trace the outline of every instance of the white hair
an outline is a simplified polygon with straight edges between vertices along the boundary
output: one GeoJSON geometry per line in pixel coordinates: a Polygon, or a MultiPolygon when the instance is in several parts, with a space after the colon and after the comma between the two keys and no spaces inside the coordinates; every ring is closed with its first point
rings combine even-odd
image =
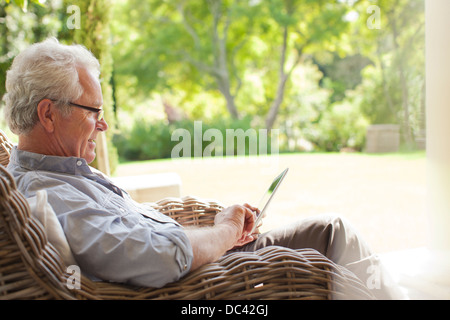
{"type": "Polygon", "coordinates": [[[38,120],[37,111],[37,104],[45,98],[57,101],[62,112],[66,115],[70,112],[67,103],[76,100],[83,94],[83,89],[80,83],[77,68],[85,68],[97,79],[100,73],[100,64],[93,54],[81,45],[61,45],[56,38],[50,38],[42,42],[31,45],[16,57],[7,73],[6,82],[6,93],[3,98],[5,102],[5,118],[12,132],[19,135],[26,134],[34,127],[38,120]]]}

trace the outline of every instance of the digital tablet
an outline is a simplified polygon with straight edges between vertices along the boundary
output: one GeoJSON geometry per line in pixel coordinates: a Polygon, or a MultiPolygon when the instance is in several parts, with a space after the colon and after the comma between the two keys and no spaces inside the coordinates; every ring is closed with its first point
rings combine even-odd
{"type": "Polygon", "coordinates": [[[260,213],[257,217],[252,232],[251,230],[251,235],[255,231],[268,207],[270,202],[271,201],[279,186],[288,172],[289,168],[287,168],[275,178],[267,190],[264,194],[258,206],[260,213]]]}

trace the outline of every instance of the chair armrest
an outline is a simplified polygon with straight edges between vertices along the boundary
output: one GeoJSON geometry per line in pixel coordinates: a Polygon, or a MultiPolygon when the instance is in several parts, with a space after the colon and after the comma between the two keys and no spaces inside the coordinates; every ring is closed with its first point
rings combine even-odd
{"type": "Polygon", "coordinates": [[[189,196],[178,198],[171,197],[162,199],[154,203],[146,203],[155,209],[168,216],[184,226],[212,226],[214,223],[214,218],[216,214],[224,209],[223,205],[216,201],[189,196]]]}
{"type": "Polygon", "coordinates": [[[285,248],[272,246],[254,252],[246,253],[239,252],[226,255],[216,262],[208,264],[192,272],[182,279],[159,289],[138,287],[102,282],[88,283],[83,290],[73,291],[80,299],[92,298],[101,299],[119,299],[132,300],[136,299],[161,300],[200,300],[204,299],[213,300],[295,299],[316,300],[345,299],[373,299],[372,295],[362,283],[351,273],[344,268],[335,264],[316,251],[311,249],[294,250],[285,248]]]}

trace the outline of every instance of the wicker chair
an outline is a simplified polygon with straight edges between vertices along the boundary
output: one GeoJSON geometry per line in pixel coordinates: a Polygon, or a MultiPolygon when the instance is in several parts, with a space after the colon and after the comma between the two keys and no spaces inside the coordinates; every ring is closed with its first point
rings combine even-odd
{"type": "MultiPolygon", "coordinates": [[[[226,255],[217,261],[206,265],[192,272],[177,282],[158,289],[132,286],[108,282],[92,281],[81,274],[79,289],[70,285],[73,274],[52,244],[48,240],[42,224],[31,214],[28,202],[16,187],[15,181],[5,168],[9,159],[9,152],[12,145],[0,130],[0,299],[122,299],[191,299],[315,299],[319,300],[332,299],[374,299],[367,289],[354,275],[344,268],[335,264],[313,249],[295,250],[278,247],[268,247],[252,253],[234,253],[226,255]]],[[[164,199],[154,204],[157,209],[165,213],[184,225],[209,225],[213,224],[215,214],[223,208],[220,204],[191,197],[181,199],[175,198],[164,199]]]]}

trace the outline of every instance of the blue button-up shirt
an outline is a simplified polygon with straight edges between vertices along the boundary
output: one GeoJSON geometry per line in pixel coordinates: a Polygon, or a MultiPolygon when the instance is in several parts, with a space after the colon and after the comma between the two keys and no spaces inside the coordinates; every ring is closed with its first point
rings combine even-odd
{"type": "Polygon", "coordinates": [[[168,283],[176,281],[187,273],[191,267],[193,256],[192,248],[183,228],[172,219],[144,204],[140,204],[131,199],[127,193],[116,186],[103,174],[89,166],[83,158],[48,156],[24,151],[13,148],[8,169],[16,179],[18,189],[27,197],[35,196],[37,190],[46,189],[48,196],[48,200],[57,215],[65,233],[73,254],[80,268],[90,277],[142,286],[161,287],[168,283]]]}

